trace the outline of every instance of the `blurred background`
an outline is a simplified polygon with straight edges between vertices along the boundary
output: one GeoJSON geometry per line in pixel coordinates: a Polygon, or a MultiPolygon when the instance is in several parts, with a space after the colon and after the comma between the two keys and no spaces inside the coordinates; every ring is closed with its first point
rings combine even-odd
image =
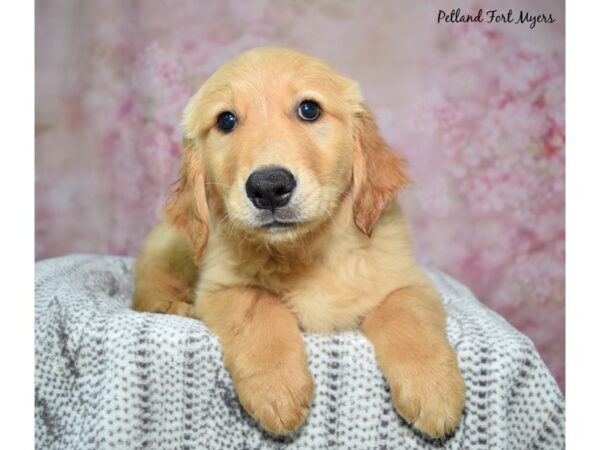
{"type": "Polygon", "coordinates": [[[287,46],[318,56],[359,83],[388,143],[409,161],[414,184],[401,197],[411,223],[416,251],[423,264],[441,269],[467,284],[480,299],[532,339],[564,391],[564,169],[565,147],[564,98],[564,2],[555,0],[489,2],[305,0],[301,1],[255,0],[238,1],[162,0],[133,1],[115,0],[82,1],[36,0],[36,259],[80,252],[135,255],[146,233],[157,223],[170,185],[177,179],[180,150],[180,115],[187,98],[217,67],[240,52],[261,45],[287,46]],[[463,12],[480,8],[552,14],[557,20],[554,24],[538,23],[533,30],[523,24],[437,24],[438,9],[462,7],[463,12]]]}

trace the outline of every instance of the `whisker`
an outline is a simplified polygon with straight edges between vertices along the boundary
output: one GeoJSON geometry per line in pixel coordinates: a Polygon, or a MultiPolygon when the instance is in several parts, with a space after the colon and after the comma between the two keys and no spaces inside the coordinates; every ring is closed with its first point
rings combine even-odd
{"type": "Polygon", "coordinates": [[[224,184],[226,183],[212,182],[205,182],[205,184],[209,185],[215,185],[224,186],[228,188],[229,188],[233,185],[224,184]]]}

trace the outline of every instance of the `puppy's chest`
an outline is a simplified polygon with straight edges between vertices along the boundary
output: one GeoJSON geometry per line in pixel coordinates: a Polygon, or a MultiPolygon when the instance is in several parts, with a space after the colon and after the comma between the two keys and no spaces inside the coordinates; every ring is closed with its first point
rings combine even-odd
{"type": "Polygon", "coordinates": [[[199,296],[204,292],[212,292],[231,286],[256,286],[278,295],[289,307],[304,330],[316,332],[330,332],[335,330],[355,328],[374,306],[380,302],[392,291],[407,283],[407,263],[412,261],[401,256],[402,249],[388,240],[353,241],[343,236],[336,240],[328,241],[324,252],[317,256],[306,253],[284,258],[257,253],[251,258],[242,258],[230,251],[210,251],[203,269],[198,290],[199,296]]]}
{"type": "Polygon", "coordinates": [[[336,330],[355,328],[369,311],[387,295],[396,285],[395,277],[388,276],[387,279],[380,277],[370,268],[364,258],[358,257],[347,257],[338,259],[335,264],[325,263],[316,264],[308,270],[299,273],[297,277],[291,277],[284,281],[273,290],[281,295],[282,300],[285,301],[297,318],[301,327],[306,331],[327,333],[336,330]]]}

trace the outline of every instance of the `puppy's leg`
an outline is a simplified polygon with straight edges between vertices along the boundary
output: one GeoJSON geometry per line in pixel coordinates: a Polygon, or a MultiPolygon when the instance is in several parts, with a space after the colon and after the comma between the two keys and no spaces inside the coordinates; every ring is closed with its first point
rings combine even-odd
{"type": "Polygon", "coordinates": [[[285,434],[297,429],[305,419],[313,396],[313,380],[308,370],[306,353],[297,322],[285,304],[276,296],[256,288],[228,288],[199,299],[194,314],[203,320],[220,339],[225,363],[231,374],[238,397],[245,410],[258,421],[263,428],[277,434],[285,434]]]}
{"type": "Polygon", "coordinates": [[[192,286],[188,286],[177,274],[171,274],[163,270],[156,269],[136,279],[136,286],[133,298],[133,309],[142,312],[151,312],[173,314],[190,317],[192,314],[192,286]]]}
{"type": "Polygon", "coordinates": [[[361,329],[374,346],[377,360],[390,386],[393,401],[399,414],[418,429],[432,437],[440,437],[452,431],[459,423],[464,403],[465,391],[464,383],[457,364],[457,358],[445,335],[445,310],[436,292],[429,286],[401,288],[393,292],[366,317],[361,329]]]}
{"type": "Polygon", "coordinates": [[[133,299],[133,308],[138,311],[149,312],[158,312],[188,316],[192,315],[193,292],[198,276],[198,269],[193,260],[193,253],[189,245],[177,231],[167,224],[163,223],[153,230],[147,238],[137,259],[135,266],[135,289],[133,299]]]}

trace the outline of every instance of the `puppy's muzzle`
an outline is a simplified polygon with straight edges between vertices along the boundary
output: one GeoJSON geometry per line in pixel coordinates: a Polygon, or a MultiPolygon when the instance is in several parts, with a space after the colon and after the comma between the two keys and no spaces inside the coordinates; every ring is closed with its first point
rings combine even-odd
{"type": "Polygon", "coordinates": [[[246,182],[245,188],[247,196],[257,209],[269,209],[273,211],[277,208],[284,206],[289,203],[296,185],[296,181],[293,175],[287,169],[280,167],[273,167],[257,170],[251,173],[246,182]]]}

